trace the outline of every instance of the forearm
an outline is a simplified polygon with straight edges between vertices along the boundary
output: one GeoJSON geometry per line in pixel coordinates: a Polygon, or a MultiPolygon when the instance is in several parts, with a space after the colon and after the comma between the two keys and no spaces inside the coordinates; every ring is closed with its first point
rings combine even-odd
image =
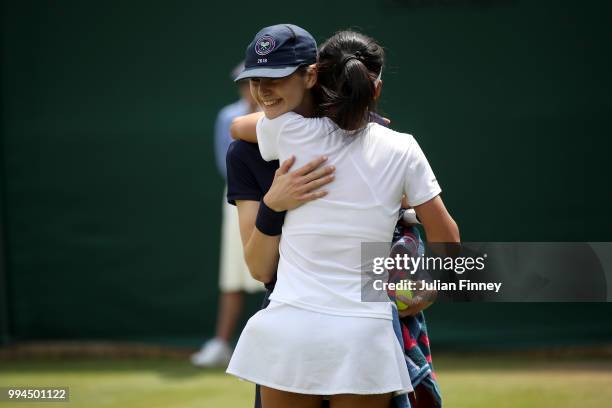
{"type": "Polygon", "coordinates": [[[233,120],[230,129],[230,131],[232,138],[249,142],[253,143],[257,143],[256,126],[258,121],[264,114],[261,112],[256,112],[254,113],[238,117],[233,120]]]}
{"type": "Polygon", "coordinates": [[[274,212],[265,212],[270,210],[262,203],[258,201],[247,201],[237,200],[240,229],[240,233],[243,245],[244,258],[246,263],[253,278],[264,283],[272,281],[276,272],[279,255],[278,245],[279,246],[282,223],[284,219],[284,214],[278,214],[274,212]]]}
{"type": "Polygon", "coordinates": [[[279,258],[279,249],[280,235],[276,236],[270,236],[262,233],[257,228],[253,228],[250,238],[244,247],[244,257],[250,272],[254,279],[266,283],[272,281],[276,272],[279,258]]]}
{"type": "Polygon", "coordinates": [[[441,223],[433,225],[424,225],[424,227],[428,242],[437,243],[460,243],[460,236],[459,229],[456,223],[452,217],[449,215],[443,219],[441,223]]]}

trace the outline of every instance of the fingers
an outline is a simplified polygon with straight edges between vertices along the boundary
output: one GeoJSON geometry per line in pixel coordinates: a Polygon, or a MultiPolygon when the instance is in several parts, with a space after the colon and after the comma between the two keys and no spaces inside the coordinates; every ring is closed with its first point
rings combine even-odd
{"type": "Polygon", "coordinates": [[[402,295],[396,293],[396,299],[409,306],[414,306],[416,302],[415,303],[414,299],[408,298],[402,295]]]}
{"type": "Polygon", "coordinates": [[[335,176],[332,174],[325,176],[316,178],[316,179],[306,183],[305,185],[300,188],[300,191],[306,194],[324,185],[328,184],[334,180],[335,176]]]}
{"type": "Polygon", "coordinates": [[[396,294],[396,299],[399,300],[408,306],[402,310],[398,310],[399,316],[402,317],[413,316],[417,314],[421,310],[422,310],[421,306],[422,306],[419,302],[415,302],[414,299],[409,299],[403,296],[396,294]]]}
{"type": "Polygon", "coordinates": [[[407,308],[400,311],[398,311],[400,317],[413,316],[422,311],[428,307],[433,303],[425,299],[419,298],[418,296],[411,299],[401,295],[396,294],[396,299],[399,300],[407,305],[407,308]]]}
{"type": "MultiPolygon", "coordinates": [[[[312,171],[304,176],[299,177],[298,182],[303,185],[305,185],[314,181],[325,177],[332,174],[337,169],[333,166],[325,166],[325,167],[312,171]]],[[[308,190],[303,190],[306,191],[308,190]]]]}
{"type": "Polygon", "coordinates": [[[323,197],[329,193],[326,191],[318,191],[316,192],[308,193],[304,194],[298,198],[299,201],[306,202],[314,200],[323,197]]]}
{"type": "MultiPolygon", "coordinates": [[[[292,189],[297,195],[293,194],[294,200],[303,203],[323,197],[329,193],[326,191],[312,191],[328,184],[334,180],[334,175],[330,174],[335,171],[335,166],[329,166],[318,168],[329,158],[326,156],[321,156],[309,162],[305,165],[289,174],[289,183],[293,186],[292,189]]],[[[295,162],[295,157],[293,156],[283,162],[277,171],[277,175],[281,175],[286,174],[295,162]]]]}
{"type": "Polygon", "coordinates": [[[321,164],[327,160],[327,156],[322,156],[309,162],[307,164],[295,171],[295,174],[299,176],[303,176],[311,172],[321,165],[321,164]]]}
{"type": "Polygon", "coordinates": [[[292,155],[281,164],[278,170],[278,174],[286,174],[294,163],[295,161],[295,157],[296,156],[292,155]]]}

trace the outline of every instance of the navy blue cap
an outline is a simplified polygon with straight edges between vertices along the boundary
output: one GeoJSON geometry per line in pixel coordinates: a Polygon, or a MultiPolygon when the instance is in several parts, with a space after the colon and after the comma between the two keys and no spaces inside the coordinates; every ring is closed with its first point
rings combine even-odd
{"type": "Polygon", "coordinates": [[[317,60],[317,43],[310,33],[300,27],[290,24],[280,24],[264,28],[257,33],[245,51],[245,66],[243,70],[234,80],[238,81],[243,79],[256,77],[265,78],[280,78],[288,76],[297,70],[300,66],[314,64],[317,60]]]}

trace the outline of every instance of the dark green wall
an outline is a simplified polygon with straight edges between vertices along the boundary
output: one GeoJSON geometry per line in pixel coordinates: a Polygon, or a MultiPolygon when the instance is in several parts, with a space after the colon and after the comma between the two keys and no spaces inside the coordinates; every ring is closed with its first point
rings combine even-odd
{"type": "MultiPolygon", "coordinates": [[[[223,183],[215,170],[212,146],[212,126],[217,110],[237,97],[228,75],[254,33],[263,26],[286,21],[301,25],[322,40],[338,29],[356,27],[377,38],[387,49],[382,110],[396,129],[414,134],[424,149],[444,189],[444,200],[461,227],[464,241],[611,241],[612,226],[608,160],[612,86],[610,49],[612,8],[607,2],[386,0],[377,2],[277,2],[7,1],[2,5],[2,157],[8,294],[2,302],[7,309],[11,339],[106,338],[193,342],[213,329],[217,295],[218,241],[223,183]]],[[[435,305],[428,315],[435,343],[451,347],[474,341],[503,343],[528,332],[534,344],[611,341],[610,304],[574,305],[435,305]]]]}

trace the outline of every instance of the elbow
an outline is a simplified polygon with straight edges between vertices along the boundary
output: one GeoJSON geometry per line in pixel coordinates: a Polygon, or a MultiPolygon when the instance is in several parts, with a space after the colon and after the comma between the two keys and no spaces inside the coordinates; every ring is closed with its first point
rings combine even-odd
{"type": "Polygon", "coordinates": [[[249,255],[245,253],[245,261],[247,266],[249,270],[250,275],[256,280],[265,284],[269,283],[273,279],[273,275],[264,270],[254,257],[249,255]]]}
{"type": "Polygon", "coordinates": [[[273,280],[273,276],[271,276],[267,274],[256,273],[251,271],[249,268],[252,278],[264,284],[267,284],[273,280]]]}
{"type": "Polygon", "coordinates": [[[460,241],[460,233],[459,228],[457,224],[454,219],[450,218],[450,227],[449,236],[451,237],[451,241],[449,242],[455,242],[459,243],[460,241]]]}
{"type": "Polygon", "coordinates": [[[250,274],[252,278],[258,281],[261,281],[262,277],[258,270],[257,266],[251,256],[245,251],[244,255],[244,259],[247,266],[250,274]]]}
{"type": "Polygon", "coordinates": [[[257,273],[257,271],[249,267],[249,271],[251,275],[251,277],[257,281],[261,282],[265,284],[269,282],[269,279],[265,279],[267,278],[263,275],[259,273],[257,273]]]}
{"type": "Polygon", "coordinates": [[[237,117],[232,120],[232,122],[230,126],[230,134],[232,138],[232,139],[237,140],[239,139],[240,117],[237,117]]]}
{"type": "Polygon", "coordinates": [[[428,242],[451,243],[460,243],[460,237],[459,228],[456,222],[449,216],[443,220],[443,222],[431,224],[423,224],[428,242]]]}

